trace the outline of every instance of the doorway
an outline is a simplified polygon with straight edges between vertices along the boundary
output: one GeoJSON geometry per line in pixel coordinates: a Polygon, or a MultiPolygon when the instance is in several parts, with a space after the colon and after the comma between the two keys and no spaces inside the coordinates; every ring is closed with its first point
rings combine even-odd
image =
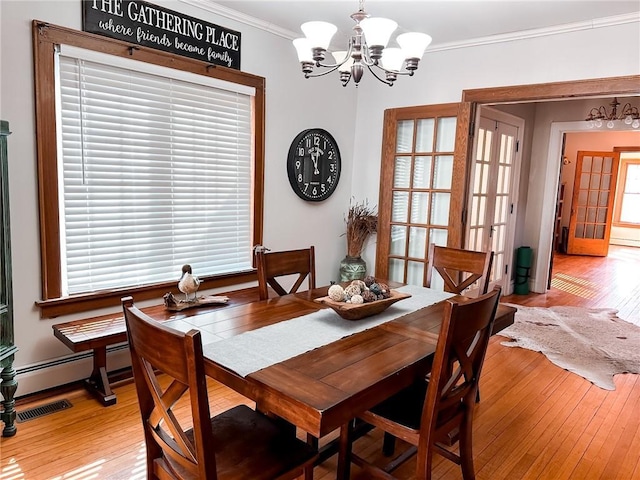
{"type": "MultiPolygon", "coordinates": [[[[534,85],[515,86],[468,90],[463,91],[463,100],[458,125],[459,132],[469,132],[474,113],[480,105],[507,103],[524,103],[610,96],[635,96],[639,95],[640,75],[607,78],[570,82],[562,82],[534,85]]],[[[553,228],[555,221],[555,212],[561,157],[560,151],[562,136],[554,135],[552,131],[545,165],[535,165],[542,171],[533,187],[539,189],[540,201],[531,217],[527,222],[537,228],[537,239],[533,246],[537,252],[537,256],[534,260],[532,270],[532,292],[546,293],[549,276],[549,266],[553,249],[553,228]]],[[[468,159],[473,152],[468,138],[464,137],[456,145],[455,156],[468,159]]],[[[461,218],[463,206],[460,206],[460,212],[451,211],[451,218],[461,218]]],[[[573,122],[578,129],[586,128],[586,122],[573,122]]],[[[462,232],[460,232],[460,244],[462,244],[462,232]]]]}
{"type": "Polygon", "coordinates": [[[489,288],[500,285],[505,296],[513,291],[511,278],[517,210],[518,187],[520,180],[521,147],[525,120],[492,108],[481,106],[478,110],[477,129],[475,133],[471,171],[470,172],[467,229],[465,237],[465,248],[478,251],[494,251],[489,288]]]}
{"type": "MultiPolygon", "coordinates": [[[[564,160],[561,165],[560,180],[564,193],[564,206],[560,226],[568,234],[570,227],[569,222],[570,216],[571,202],[574,192],[574,182],[579,151],[586,150],[632,152],[640,147],[640,131],[634,130],[624,130],[619,128],[603,131],[595,131],[589,128],[587,122],[560,122],[552,124],[550,137],[549,158],[553,158],[557,155],[561,156],[564,160]]],[[[611,229],[611,233],[614,243],[620,243],[620,239],[629,235],[621,233],[626,229],[614,224],[611,229]]],[[[637,242],[626,242],[625,245],[640,246],[640,233],[636,228],[633,234],[639,238],[637,242]]],[[[549,176],[546,181],[551,181],[549,176]]],[[[554,251],[557,245],[553,245],[554,251]]]]}
{"type": "Polygon", "coordinates": [[[626,190],[633,191],[640,191],[640,187],[632,182],[626,186],[626,177],[627,163],[640,164],[640,131],[608,130],[604,131],[596,131],[590,130],[564,134],[564,154],[560,182],[564,195],[564,199],[559,199],[563,204],[558,233],[560,233],[556,247],[558,252],[565,253],[570,232],[569,221],[571,202],[573,196],[579,151],[585,151],[620,152],[619,170],[616,185],[616,196],[610,229],[610,244],[614,244],[640,247],[640,229],[636,228],[640,220],[640,206],[633,205],[634,195],[623,197],[626,190]],[[624,204],[625,212],[620,211],[624,204]]]}

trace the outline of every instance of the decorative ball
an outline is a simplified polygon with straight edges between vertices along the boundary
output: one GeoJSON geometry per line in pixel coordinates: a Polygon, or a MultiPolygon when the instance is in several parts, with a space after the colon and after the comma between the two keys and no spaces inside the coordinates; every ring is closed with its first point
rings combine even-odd
{"type": "Polygon", "coordinates": [[[345,286],[344,292],[346,296],[351,297],[355,295],[359,295],[361,292],[361,288],[357,285],[351,284],[346,287],[345,286]]]}
{"type": "Polygon", "coordinates": [[[388,298],[391,296],[391,292],[390,289],[387,284],[381,283],[379,283],[379,284],[383,298],[388,298]]]}
{"type": "Polygon", "coordinates": [[[378,300],[377,299],[377,295],[373,293],[369,290],[367,290],[361,294],[362,297],[364,302],[366,303],[370,302],[378,300]]]}
{"type": "Polygon", "coordinates": [[[371,284],[375,283],[376,282],[376,278],[374,276],[368,275],[370,276],[366,276],[363,280],[366,286],[370,288],[371,284]]]}
{"type": "Polygon", "coordinates": [[[369,290],[376,295],[380,295],[382,294],[382,290],[379,283],[373,283],[369,286],[369,290]]]}
{"type": "Polygon", "coordinates": [[[343,301],[344,299],[345,293],[343,287],[340,285],[336,284],[331,286],[330,286],[328,290],[328,295],[332,300],[337,301],[343,301]]]}
{"type": "Polygon", "coordinates": [[[351,282],[352,285],[357,285],[360,289],[361,292],[365,291],[368,288],[364,282],[365,281],[359,280],[361,279],[356,279],[351,282]]]}
{"type": "Polygon", "coordinates": [[[358,294],[354,295],[350,298],[352,304],[360,304],[364,303],[364,300],[362,296],[358,294]]]}

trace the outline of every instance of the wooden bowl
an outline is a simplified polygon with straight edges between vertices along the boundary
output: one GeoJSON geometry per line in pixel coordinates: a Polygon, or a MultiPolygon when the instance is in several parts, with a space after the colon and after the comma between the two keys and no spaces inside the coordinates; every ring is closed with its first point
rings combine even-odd
{"type": "Polygon", "coordinates": [[[328,306],[338,313],[341,317],[347,320],[357,320],[381,313],[394,303],[400,300],[411,297],[411,294],[404,293],[391,290],[389,298],[361,304],[355,304],[343,302],[338,302],[333,300],[328,296],[317,298],[314,301],[328,306]]]}

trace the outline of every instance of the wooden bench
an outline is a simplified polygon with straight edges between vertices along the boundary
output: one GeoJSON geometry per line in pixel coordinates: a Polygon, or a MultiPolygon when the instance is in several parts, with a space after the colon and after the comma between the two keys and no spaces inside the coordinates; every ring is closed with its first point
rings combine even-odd
{"type": "MultiPolygon", "coordinates": [[[[75,353],[93,350],[93,369],[89,378],[84,381],[85,387],[105,406],[116,404],[116,397],[110,387],[106,364],[107,346],[127,342],[127,333],[122,313],[115,313],[106,315],[72,321],[53,325],[54,336],[60,340],[75,353]]],[[[154,318],[163,321],[174,318],[178,312],[181,317],[186,317],[223,307],[223,305],[204,306],[176,312],[167,310],[162,304],[141,309],[154,318]]],[[[238,305],[260,300],[257,287],[253,287],[216,295],[225,295],[229,297],[229,301],[226,305],[238,305]]]]}

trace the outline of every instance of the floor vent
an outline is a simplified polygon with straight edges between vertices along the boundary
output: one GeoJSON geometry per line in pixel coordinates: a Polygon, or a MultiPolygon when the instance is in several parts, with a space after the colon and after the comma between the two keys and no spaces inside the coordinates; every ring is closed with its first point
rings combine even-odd
{"type": "Polygon", "coordinates": [[[72,405],[68,400],[64,399],[44,405],[25,410],[17,413],[17,419],[19,422],[23,422],[31,420],[50,414],[70,408],[72,405]]]}

